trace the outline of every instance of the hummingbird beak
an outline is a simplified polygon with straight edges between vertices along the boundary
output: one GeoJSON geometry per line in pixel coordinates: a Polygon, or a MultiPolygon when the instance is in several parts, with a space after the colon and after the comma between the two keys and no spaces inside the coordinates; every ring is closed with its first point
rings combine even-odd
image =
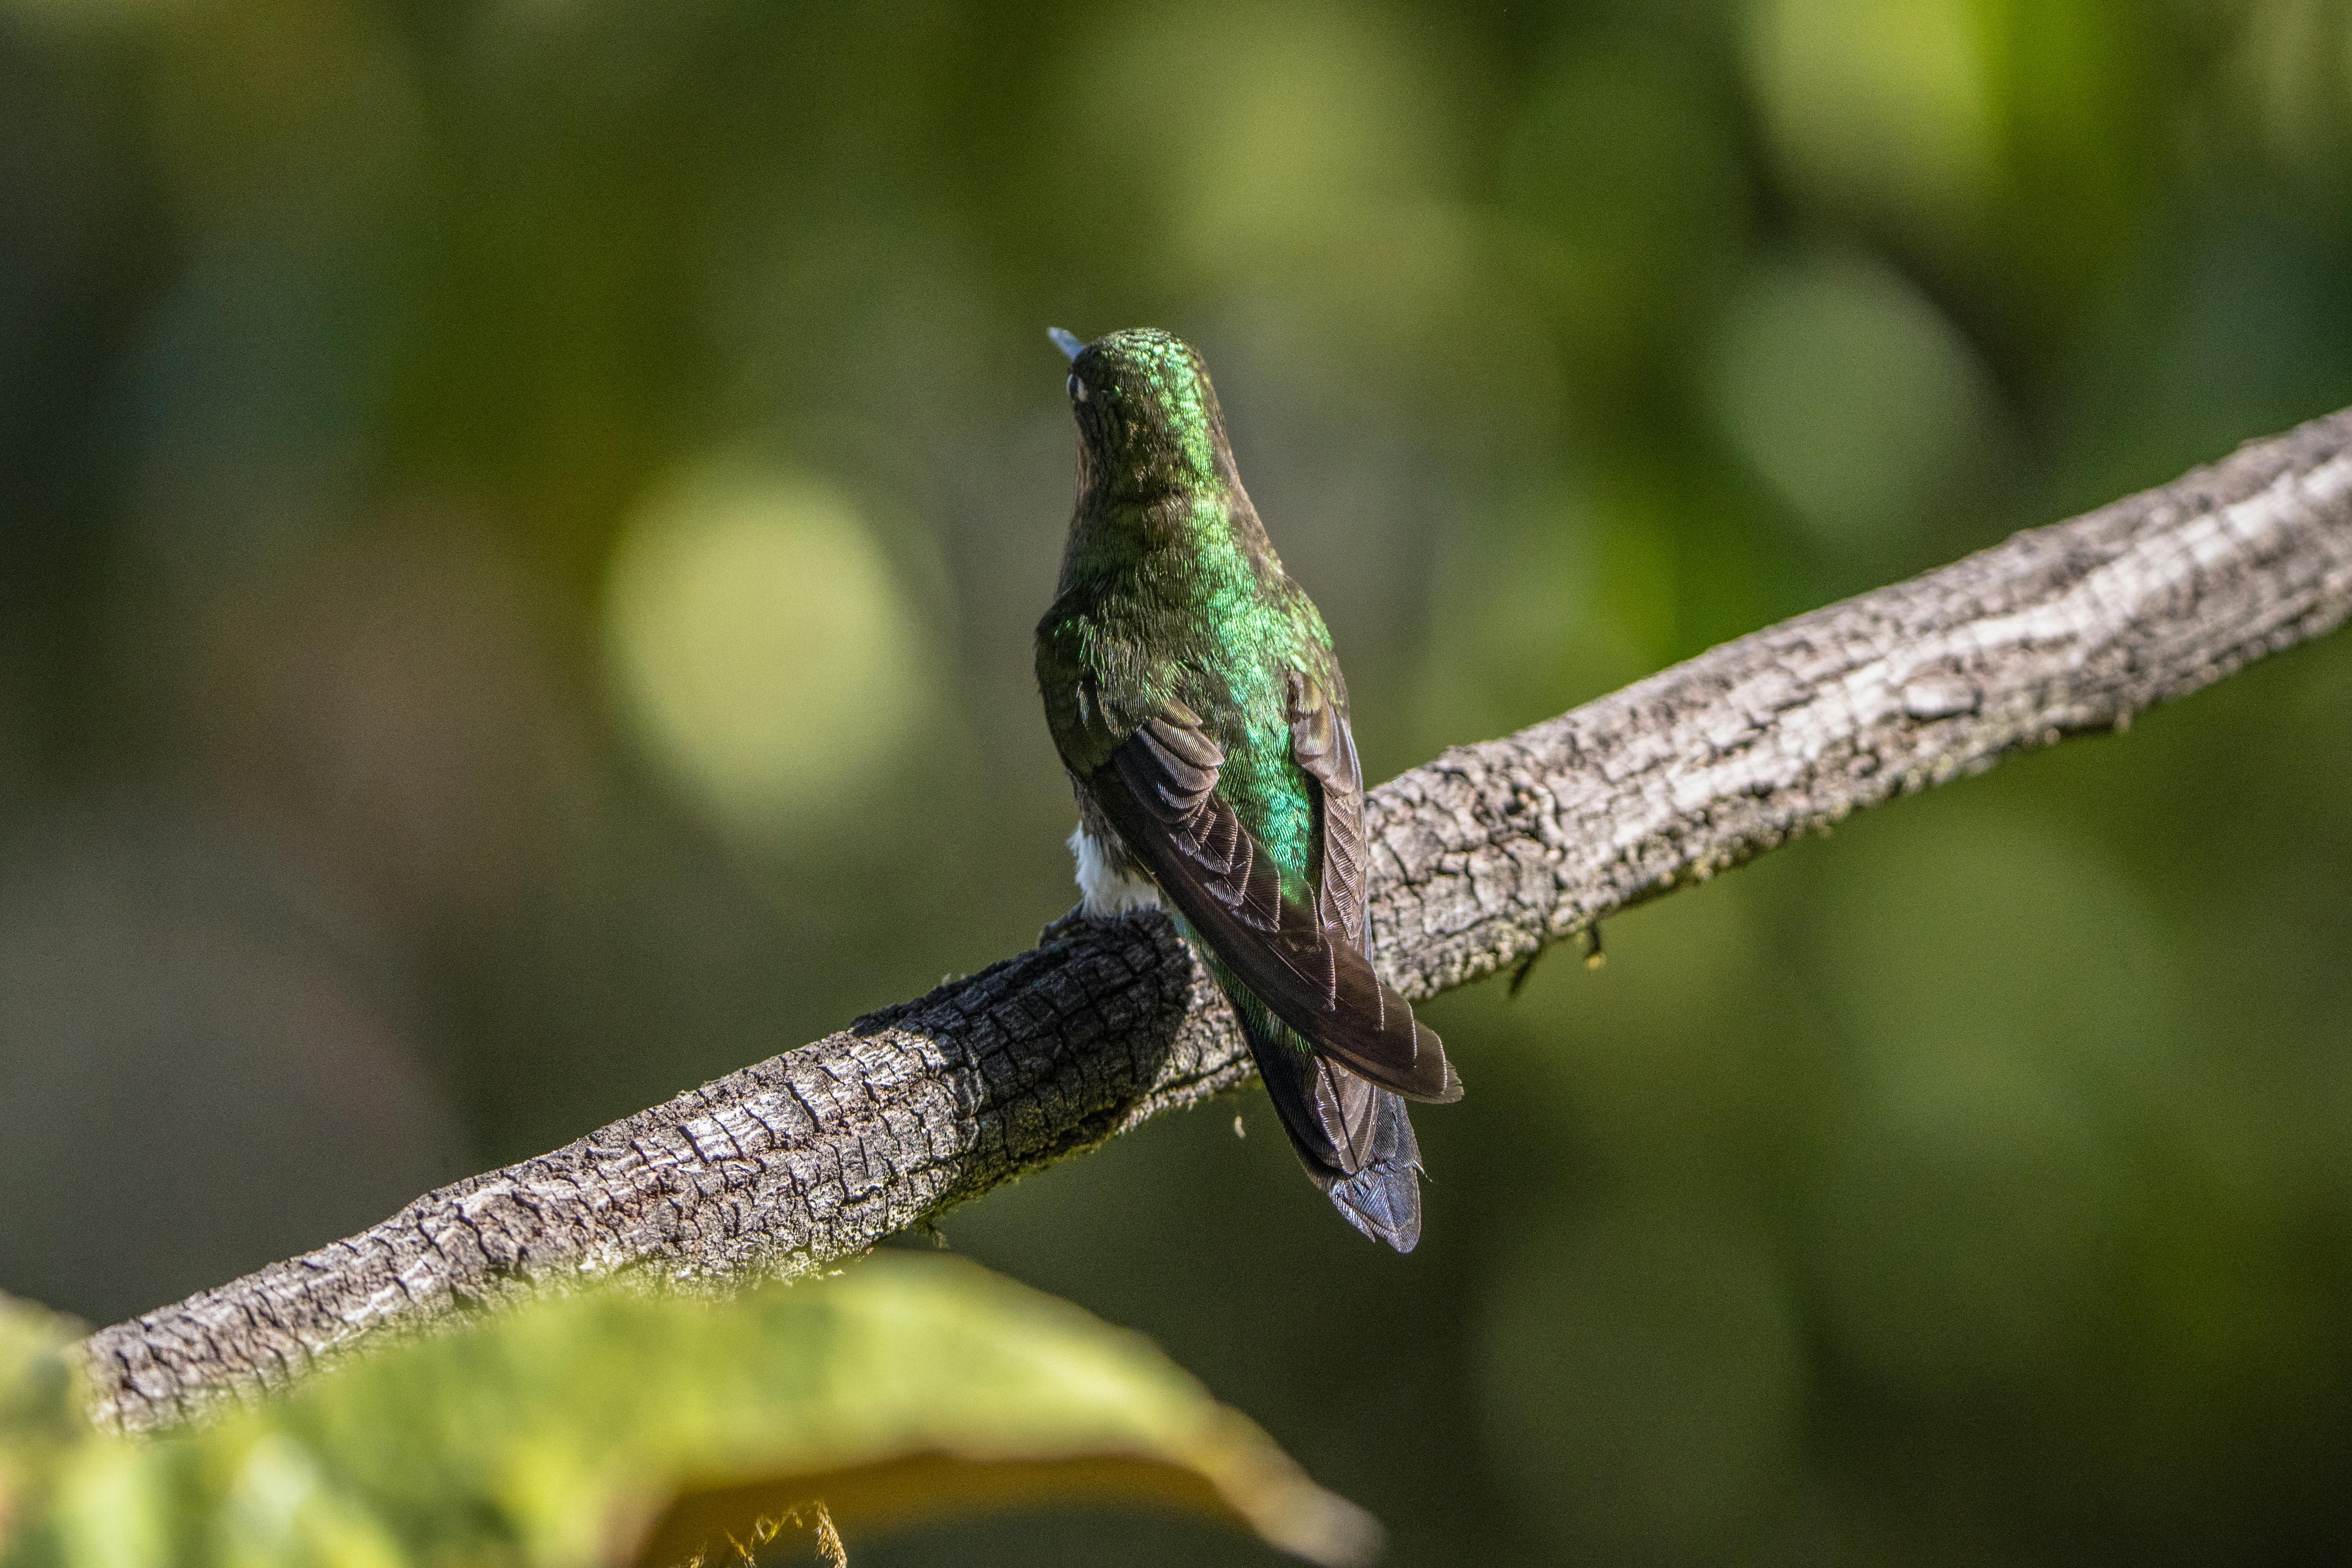
{"type": "Polygon", "coordinates": [[[1074,362],[1087,345],[1074,334],[1059,327],[1048,328],[1048,337],[1065,354],[1067,359],[1074,362]]]}

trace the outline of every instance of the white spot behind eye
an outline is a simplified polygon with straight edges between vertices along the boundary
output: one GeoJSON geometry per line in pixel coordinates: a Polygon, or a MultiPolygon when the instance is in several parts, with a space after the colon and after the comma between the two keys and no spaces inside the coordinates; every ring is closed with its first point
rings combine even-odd
{"type": "Polygon", "coordinates": [[[1087,400],[1087,387],[1074,372],[1068,378],[1067,385],[1071,395],[1075,401],[1082,403],[1087,400]]]}

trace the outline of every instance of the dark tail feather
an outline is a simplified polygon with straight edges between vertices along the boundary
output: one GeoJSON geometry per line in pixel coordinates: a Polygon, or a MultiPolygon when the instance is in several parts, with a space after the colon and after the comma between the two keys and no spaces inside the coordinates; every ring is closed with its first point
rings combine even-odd
{"type": "MultiPolygon", "coordinates": [[[[1353,1176],[1328,1182],[1311,1168],[1309,1173],[1327,1192],[1345,1219],[1363,1234],[1402,1253],[1412,1251],[1420,1234],[1419,1152],[1404,1100],[1392,1092],[1365,1085],[1373,1101],[1375,1160],[1353,1176]]],[[[1347,1069],[1332,1067],[1331,1071],[1344,1074],[1347,1069]]]]}
{"type": "Polygon", "coordinates": [[[1245,1003],[1236,1006],[1271,1100],[1308,1176],[1330,1197],[1344,1219],[1363,1234],[1402,1253],[1412,1250],[1420,1233],[1419,1152],[1404,1100],[1375,1086],[1332,1060],[1313,1055],[1297,1037],[1260,1006],[1245,1003]]]}

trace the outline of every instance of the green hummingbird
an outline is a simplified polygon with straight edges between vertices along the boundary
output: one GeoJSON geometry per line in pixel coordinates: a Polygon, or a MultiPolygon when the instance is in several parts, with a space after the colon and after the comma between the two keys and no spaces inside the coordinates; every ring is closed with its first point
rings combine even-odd
{"type": "Polygon", "coordinates": [[[1454,1101],[1463,1091],[1439,1041],[1370,963],[1361,777],[1339,668],[1322,616],[1284,570],[1238,475],[1206,367],[1193,348],[1158,329],[1116,331],[1087,344],[1056,328],[1050,334],[1071,362],[1067,388],[1080,437],[1076,500],[1055,600],[1037,628],[1036,664],[1048,724],[1076,795],[1081,822],[1071,838],[1085,915],[1102,917],[1168,902],[1232,1002],[1272,1101],[1307,1173],[1361,1233],[1408,1252],[1419,1238],[1421,1158],[1404,1100],[1454,1101]]]}

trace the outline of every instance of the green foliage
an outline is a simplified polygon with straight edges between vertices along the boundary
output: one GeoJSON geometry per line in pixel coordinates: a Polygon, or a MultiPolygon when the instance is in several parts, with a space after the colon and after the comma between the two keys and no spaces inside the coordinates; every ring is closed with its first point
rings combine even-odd
{"type": "Polygon", "coordinates": [[[82,1418],[69,1366],[70,1322],[22,1302],[0,1301],[0,1561],[14,1568],[379,1568],[457,1563],[543,1568],[718,1562],[803,1527],[839,1557],[835,1534],[1009,1506],[1150,1503],[1236,1522],[1297,1555],[1334,1565],[1366,1560],[1381,1538],[1370,1516],[1313,1484],[1249,1419],[1223,1405],[1147,1341],[961,1260],[885,1251],[838,1276],[713,1300],[605,1289],[539,1302],[375,1352],[200,1428],[139,1441],[93,1431],[82,1418]]]}

